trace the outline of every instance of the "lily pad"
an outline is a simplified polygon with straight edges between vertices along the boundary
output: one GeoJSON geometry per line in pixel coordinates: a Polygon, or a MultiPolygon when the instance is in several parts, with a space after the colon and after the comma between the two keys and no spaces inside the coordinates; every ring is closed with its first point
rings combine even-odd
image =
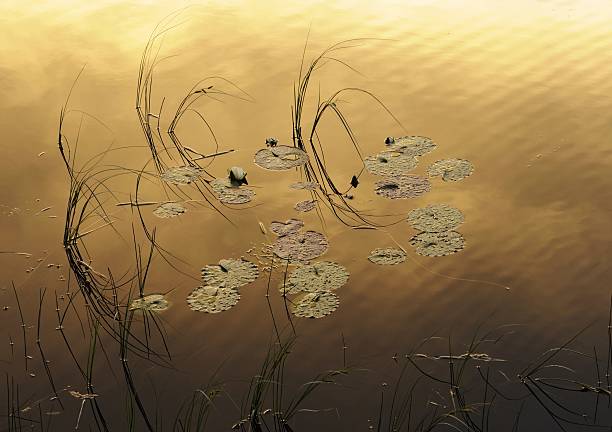
{"type": "Polygon", "coordinates": [[[398,176],[387,178],[376,183],[375,192],[379,195],[392,199],[399,199],[417,197],[431,190],[431,185],[428,179],[414,175],[407,175],[405,176],[398,176]]]}
{"type": "Polygon", "coordinates": [[[130,303],[129,310],[138,310],[153,311],[157,312],[162,311],[168,309],[170,305],[168,301],[163,295],[159,294],[151,294],[146,296],[138,298],[134,300],[130,303]]]}
{"type": "Polygon", "coordinates": [[[296,147],[281,145],[262,149],[256,152],[254,160],[255,163],[262,168],[272,170],[286,170],[304,165],[309,161],[308,154],[296,147]]]}
{"type": "Polygon", "coordinates": [[[289,186],[292,189],[301,190],[299,189],[308,190],[315,190],[319,188],[319,184],[315,182],[312,182],[308,181],[306,182],[300,182],[294,183],[289,186]]]}
{"type": "Polygon", "coordinates": [[[318,232],[312,231],[307,231],[302,233],[298,232],[277,238],[273,245],[273,251],[278,257],[289,260],[293,262],[306,262],[324,254],[328,247],[328,241],[324,235],[318,232]]]}
{"type": "Polygon", "coordinates": [[[162,204],[156,208],[153,212],[154,215],[160,218],[171,218],[176,217],[186,212],[186,208],[181,205],[177,203],[168,202],[162,204]]]}
{"type": "Polygon", "coordinates": [[[437,146],[433,140],[427,137],[421,136],[403,136],[405,137],[395,138],[389,149],[399,152],[404,155],[411,156],[422,156],[434,150],[437,146]]]}
{"type": "Polygon", "coordinates": [[[200,286],[190,293],[186,300],[191,310],[212,313],[219,313],[228,310],[237,304],[240,299],[240,295],[237,290],[229,288],[209,286],[200,286]]]}
{"type": "Polygon", "coordinates": [[[279,236],[289,235],[297,232],[304,227],[304,222],[298,219],[291,218],[284,222],[275,221],[271,222],[270,227],[269,227],[272,232],[279,236]]]}
{"type": "Polygon", "coordinates": [[[409,242],[415,247],[417,253],[424,256],[436,257],[450,255],[460,251],[464,248],[465,241],[462,235],[455,231],[448,231],[444,232],[422,232],[414,236],[409,242]]]}
{"type": "Polygon", "coordinates": [[[346,284],[349,277],[349,273],[346,268],[336,263],[327,261],[322,261],[299,267],[292,272],[284,283],[280,288],[281,293],[290,294],[295,294],[301,291],[308,292],[331,291],[337,289],[346,284]]]}
{"type": "Polygon", "coordinates": [[[256,280],[259,274],[259,270],[256,264],[243,259],[221,259],[218,265],[207,265],[202,270],[202,279],[206,285],[227,288],[238,288],[256,280]]]}
{"type": "Polygon", "coordinates": [[[310,211],[314,209],[316,205],[316,201],[312,200],[306,200],[298,202],[294,205],[294,209],[301,212],[306,212],[310,211]]]}
{"type": "Polygon", "coordinates": [[[432,177],[441,176],[444,181],[459,181],[469,176],[473,173],[474,167],[470,161],[463,159],[447,159],[434,162],[428,169],[428,174],[432,177]]]}
{"type": "Polygon", "coordinates": [[[415,229],[427,232],[440,232],[452,230],[456,228],[464,222],[464,217],[460,210],[445,204],[434,204],[423,208],[416,208],[409,212],[407,219],[415,229]]]}
{"type": "Polygon", "coordinates": [[[369,172],[376,175],[385,176],[400,176],[405,174],[416,167],[418,165],[418,161],[414,156],[396,151],[385,151],[375,155],[367,156],[364,160],[364,165],[369,172]]]}
{"type": "Polygon", "coordinates": [[[401,263],[406,260],[406,254],[403,250],[394,248],[377,248],[370,252],[368,259],[373,263],[380,265],[393,265],[401,263]]]}
{"type": "Polygon", "coordinates": [[[240,186],[233,185],[229,179],[215,179],[210,184],[215,194],[220,201],[227,204],[242,204],[250,202],[253,198],[255,194],[253,190],[240,186]]]}
{"type": "Polygon", "coordinates": [[[199,179],[204,170],[198,167],[188,166],[182,167],[174,167],[169,169],[162,174],[161,177],[166,182],[179,185],[186,185],[191,183],[199,179]]]}
{"type": "Polygon", "coordinates": [[[339,299],[337,295],[328,291],[318,291],[320,292],[308,293],[297,299],[292,307],[292,311],[295,316],[306,318],[321,318],[330,314],[338,308],[339,304],[339,299]]]}

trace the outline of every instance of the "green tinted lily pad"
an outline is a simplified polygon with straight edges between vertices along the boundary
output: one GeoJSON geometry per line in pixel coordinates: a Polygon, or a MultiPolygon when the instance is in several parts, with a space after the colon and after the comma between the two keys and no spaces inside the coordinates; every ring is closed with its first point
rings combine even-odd
{"type": "Polygon", "coordinates": [[[304,226],[304,222],[298,219],[291,218],[284,222],[276,221],[271,222],[269,229],[278,236],[283,236],[295,233],[302,229],[304,226]]]}
{"type": "Polygon", "coordinates": [[[385,176],[400,176],[406,174],[418,165],[418,161],[413,155],[406,155],[396,151],[385,151],[375,155],[367,156],[364,160],[364,165],[369,172],[376,175],[385,176]]]}
{"type": "Polygon", "coordinates": [[[444,181],[459,181],[469,176],[473,173],[474,167],[470,161],[462,159],[446,159],[434,162],[429,168],[428,171],[429,176],[434,177],[441,176],[444,181]]]}
{"type": "Polygon", "coordinates": [[[273,252],[279,257],[294,262],[307,262],[325,253],[328,247],[328,241],[324,235],[318,232],[312,231],[307,231],[302,233],[300,232],[282,236],[277,238],[273,245],[273,252]]]}
{"type": "Polygon", "coordinates": [[[436,257],[450,255],[460,251],[464,248],[465,241],[462,235],[455,231],[448,231],[444,232],[422,232],[414,236],[409,242],[415,247],[417,253],[424,256],[436,257]]]}
{"type": "Polygon", "coordinates": [[[434,204],[423,208],[416,208],[409,212],[407,219],[415,229],[427,232],[440,232],[452,230],[456,228],[464,222],[464,217],[460,210],[445,204],[434,204]]]}
{"type": "Polygon", "coordinates": [[[346,284],[349,277],[349,273],[346,268],[334,262],[322,261],[299,267],[292,272],[284,283],[280,288],[281,293],[288,294],[295,294],[301,291],[306,292],[331,291],[337,289],[346,284]]]}
{"type": "Polygon", "coordinates": [[[373,263],[380,265],[393,265],[401,263],[406,260],[406,254],[403,250],[394,248],[377,248],[370,252],[368,259],[373,263]]]}
{"type": "Polygon", "coordinates": [[[215,179],[210,184],[215,194],[220,201],[227,204],[242,204],[250,202],[256,193],[254,191],[243,186],[236,186],[228,179],[215,179]]]}
{"type": "Polygon", "coordinates": [[[294,205],[294,209],[301,212],[306,212],[310,211],[314,209],[316,205],[316,201],[312,200],[306,200],[298,202],[294,205]]]}
{"type": "Polygon", "coordinates": [[[209,313],[219,313],[228,310],[238,303],[240,296],[239,292],[235,289],[210,286],[200,286],[190,293],[186,300],[191,310],[209,313]]]}
{"type": "Polygon", "coordinates": [[[198,167],[186,166],[182,167],[174,167],[169,169],[162,174],[161,177],[166,182],[179,185],[186,185],[191,183],[199,179],[204,170],[198,167]]]}
{"type": "Polygon", "coordinates": [[[243,259],[221,259],[218,265],[208,265],[202,268],[202,279],[206,285],[227,288],[238,288],[256,280],[259,274],[259,270],[256,264],[243,259]]]}
{"type": "Polygon", "coordinates": [[[309,161],[308,154],[296,147],[282,145],[261,149],[255,153],[254,163],[262,168],[272,170],[286,170],[304,165],[309,161]]]}
{"type": "Polygon", "coordinates": [[[389,149],[395,151],[407,156],[422,156],[434,150],[437,146],[433,140],[427,137],[421,136],[405,136],[403,137],[395,138],[393,144],[389,146],[389,149]]]}
{"type": "Polygon", "coordinates": [[[414,175],[408,175],[404,176],[400,176],[390,177],[375,183],[375,192],[379,195],[392,199],[399,199],[416,197],[422,195],[431,189],[431,185],[428,179],[414,175]]]}
{"type": "Polygon", "coordinates": [[[159,294],[151,294],[146,296],[135,299],[130,303],[129,310],[138,310],[153,311],[157,312],[162,311],[168,309],[170,305],[168,301],[163,295],[159,294]]]}
{"type": "Polygon", "coordinates": [[[153,212],[154,215],[160,218],[171,218],[176,217],[186,212],[186,208],[181,205],[177,203],[168,202],[162,204],[156,208],[153,212]]]}
{"type": "Polygon", "coordinates": [[[321,318],[330,314],[338,308],[339,304],[339,298],[334,293],[327,291],[318,291],[320,292],[308,293],[297,299],[293,304],[292,311],[295,316],[306,318],[321,318]]]}

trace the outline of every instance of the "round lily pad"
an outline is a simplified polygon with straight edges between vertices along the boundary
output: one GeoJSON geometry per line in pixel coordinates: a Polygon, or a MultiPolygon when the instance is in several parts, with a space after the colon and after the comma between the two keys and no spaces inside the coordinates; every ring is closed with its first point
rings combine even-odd
{"type": "Polygon", "coordinates": [[[146,296],[135,299],[130,303],[129,310],[139,310],[154,311],[156,312],[166,310],[170,305],[163,295],[159,294],[151,294],[146,296]]]}
{"type": "Polygon", "coordinates": [[[364,165],[369,172],[376,175],[385,176],[400,176],[405,174],[416,167],[418,165],[418,161],[414,156],[396,151],[385,151],[375,155],[367,156],[364,160],[364,165]]]}
{"type": "Polygon", "coordinates": [[[269,227],[272,232],[279,236],[283,236],[295,233],[302,229],[304,226],[304,222],[300,220],[292,218],[284,222],[275,221],[271,222],[270,227],[269,227]]]}
{"type": "Polygon", "coordinates": [[[220,201],[227,204],[243,204],[251,201],[256,193],[253,190],[240,186],[233,185],[229,179],[215,179],[210,184],[215,194],[220,201]]]}
{"type": "Polygon", "coordinates": [[[286,146],[282,145],[258,150],[255,155],[254,162],[262,168],[272,170],[285,170],[301,166],[307,163],[309,159],[308,154],[296,147],[286,146]]]}
{"type": "Polygon", "coordinates": [[[316,201],[312,200],[306,200],[298,202],[294,205],[294,209],[301,212],[306,212],[310,211],[314,209],[316,205],[316,201]]]}
{"type": "Polygon", "coordinates": [[[428,169],[428,174],[432,177],[441,176],[444,181],[459,181],[469,176],[473,173],[474,167],[470,161],[462,159],[447,159],[434,162],[428,169]]]}
{"type": "Polygon", "coordinates": [[[433,257],[444,256],[456,253],[464,248],[465,241],[462,235],[455,231],[448,231],[444,232],[422,232],[414,236],[409,242],[415,247],[417,253],[421,255],[433,257]]]}
{"type": "Polygon", "coordinates": [[[339,299],[337,295],[328,291],[318,291],[320,292],[308,293],[297,299],[292,307],[292,311],[295,316],[306,318],[321,318],[330,314],[338,308],[339,304],[339,299]]]}
{"type": "Polygon", "coordinates": [[[419,136],[403,136],[405,137],[395,138],[389,149],[399,152],[404,155],[411,156],[422,156],[434,150],[437,146],[433,140],[427,137],[419,136]]]}
{"type": "Polygon", "coordinates": [[[296,182],[298,183],[294,183],[289,186],[291,189],[295,189],[300,190],[300,189],[307,190],[316,190],[319,186],[319,184],[315,182],[296,182]]]}
{"type": "Polygon", "coordinates": [[[393,265],[401,263],[406,260],[406,255],[404,251],[400,249],[392,248],[377,248],[370,252],[368,259],[373,263],[380,265],[393,265]]]}
{"type": "Polygon", "coordinates": [[[456,228],[464,222],[464,217],[460,210],[445,204],[434,204],[423,208],[416,208],[409,212],[407,219],[415,229],[427,232],[440,232],[452,230],[456,228]]]}
{"type": "Polygon", "coordinates": [[[293,271],[283,283],[280,288],[281,293],[290,294],[295,294],[301,291],[306,292],[331,291],[337,289],[346,284],[349,277],[349,273],[346,268],[336,263],[327,261],[322,261],[299,267],[293,271]]]}
{"type": "Polygon", "coordinates": [[[376,183],[375,192],[379,195],[392,199],[408,198],[417,197],[427,192],[431,189],[431,185],[428,179],[414,175],[408,175],[404,176],[398,176],[387,178],[376,183]]]}
{"type": "Polygon", "coordinates": [[[273,252],[281,258],[299,262],[303,262],[311,260],[325,253],[328,247],[328,242],[324,235],[318,232],[312,231],[307,231],[302,233],[300,232],[282,236],[277,238],[273,245],[273,252]]]}
{"type": "Polygon", "coordinates": [[[184,185],[189,184],[195,181],[200,177],[203,172],[203,169],[197,167],[187,166],[182,167],[174,167],[169,169],[162,174],[161,177],[166,182],[179,185],[184,185]]]}
{"type": "Polygon", "coordinates": [[[160,218],[171,218],[176,217],[186,212],[186,208],[181,205],[177,203],[168,202],[162,204],[156,208],[153,212],[154,215],[160,218]]]}
{"type": "Polygon", "coordinates": [[[206,285],[228,288],[237,288],[252,282],[256,280],[259,274],[257,265],[249,261],[242,259],[221,259],[218,265],[207,265],[202,270],[202,279],[206,285]]]}
{"type": "Polygon", "coordinates": [[[200,286],[190,293],[186,300],[191,310],[212,313],[219,313],[228,310],[238,303],[240,296],[239,292],[234,289],[221,287],[207,286],[200,286]]]}

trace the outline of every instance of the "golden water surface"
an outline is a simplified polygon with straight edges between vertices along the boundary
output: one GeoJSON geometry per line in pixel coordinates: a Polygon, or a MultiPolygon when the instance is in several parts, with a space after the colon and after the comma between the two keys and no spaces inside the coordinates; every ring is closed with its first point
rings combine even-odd
{"type": "MultiPolygon", "coordinates": [[[[364,370],[347,389],[311,401],[307,408],[341,407],[340,416],[326,411],[313,421],[304,414],[304,424],[325,424],[317,430],[365,430],[376,415],[380,383],[393,377],[393,354],[406,352],[425,336],[438,335],[467,343],[477,325],[522,324],[520,332],[504,341],[503,354],[520,365],[593,322],[597,325],[579,342],[586,351],[604,340],[609,301],[612,249],[612,182],[612,3],[601,1],[471,1],[447,0],[285,2],[275,1],[215,1],[178,4],[173,1],[6,1],[0,3],[0,126],[2,130],[0,169],[0,305],[9,307],[0,313],[0,365],[19,382],[23,401],[49,397],[49,385],[35,345],[40,289],[46,288],[42,333],[58,387],[83,389],[83,380],[56,330],[55,293],[66,293],[69,273],[61,245],[69,180],[57,146],[58,115],[78,72],[84,67],[72,94],[65,133],[78,145],[77,164],[111,146],[116,149],[101,163],[154,172],[135,108],[137,77],[142,52],[156,24],[181,7],[161,45],[152,99],[156,111],[164,101],[161,123],[164,130],[183,95],[203,76],[222,76],[239,86],[249,97],[200,100],[197,106],[215,130],[220,150],[236,150],[213,160],[209,172],[223,178],[231,165],[243,166],[257,195],[251,204],[222,209],[227,219],[204,204],[194,204],[178,219],[155,219],[150,206],[140,208],[157,241],[175,257],[179,272],[156,254],[148,281],[148,292],[167,292],[173,307],[161,315],[173,361],[171,369],[134,358],[132,367],[151,410],[167,406],[168,416],[194,388],[215,378],[236,386],[256,373],[276,327],[290,331],[284,306],[276,291],[283,270],[272,275],[270,298],[266,298],[267,274],[242,290],[239,305],[219,315],[190,312],[184,299],[199,283],[199,268],[224,258],[247,256],[247,250],[269,241],[257,224],[297,217],[329,237],[330,247],[324,258],[343,264],[350,272],[349,283],[338,291],[340,308],[321,320],[293,319],[298,339],[288,365],[290,381],[300,384],[320,371],[342,366],[344,337],[350,362],[364,370]],[[390,201],[373,194],[375,177],[365,172],[350,204],[388,225],[384,230],[355,230],[339,222],[324,205],[319,212],[297,213],[292,206],[311,194],[287,188],[301,178],[298,171],[272,172],[255,166],[252,157],[270,135],[291,145],[293,89],[307,37],[306,62],[335,42],[364,37],[336,55],[356,71],[334,61],[315,74],[303,121],[306,128],[311,124],[319,91],[323,98],[342,87],[365,88],[383,101],[402,126],[369,98],[350,94],[341,103],[365,156],[382,150],[385,136],[424,135],[438,143],[437,150],[421,158],[415,174],[424,174],[432,161],[456,157],[470,160],[476,168],[472,176],[458,183],[432,179],[432,191],[416,199],[390,201]],[[410,209],[442,201],[462,210],[467,221],[459,228],[466,239],[465,251],[433,259],[415,254],[408,241],[416,232],[403,219],[410,209]],[[406,263],[380,268],[366,260],[372,248],[394,246],[392,238],[409,252],[406,263]],[[33,374],[24,372],[20,320],[11,281],[17,289],[26,324],[33,374]]],[[[131,228],[141,226],[134,208],[114,205],[134,198],[136,175],[125,175],[110,181],[106,207],[116,222],[87,237],[95,269],[118,276],[135,267],[131,228]]],[[[345,133],[330,115],[321,126],[320,135],[331,177],[344,188],[362,165],[345,133]]],[[[122,375],[110,372],[100,352],[96,390],[103,406],[120,417],[125,411],[125,386],[122,375]]],[[[205,153],[215,151],[211,137],[195,115],[186,115],[179,131],[184,144],[205,153]]],[[[70,333],[77,357],[87,355],[87,327],[74,320],[70,333]]],[[[67,411],[52,421],[72,428],[81,402],[66,399],[67,411]]],[[[226,430],[241,416],[229,405],[218,412],[218,430],[226,430]]],[[[140,200],[164,201],[163,189],[145,184],[140,200]]],[[[83,413],[82,428],[91,421],[91,412],[83,413]]],[[[117,363],[115,348],[109,348],[109,361],[117,363]]]]}

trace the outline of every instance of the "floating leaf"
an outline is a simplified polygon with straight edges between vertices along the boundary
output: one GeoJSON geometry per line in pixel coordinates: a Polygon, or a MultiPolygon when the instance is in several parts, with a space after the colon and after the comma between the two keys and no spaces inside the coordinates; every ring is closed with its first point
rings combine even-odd
{"type": "Polygon", "coordinates": [[[364,165],[369,172],[376,175],[385,176],[400,176],[405,174],[416,167],[419,161],[414,156],[406,155],[396,151],[385,151],[376,155],[367,156],[364,160],[364,165]]]}
{"type": "Polygon", "coordinates": [[[462,159],[447,159],[434,162],[428,169],[428,174],[432,177],[441,176],[444,181],[459,181],[469,176],[473,173],[474,167],[470,161],[462,159]]]}
{"type": "Polygon", "coordinates": [[[301,166],[307,163],[309,159],[308,154],[296,147],[286,146],[283,145],[262,149],[256,152],[254,162],[260,167],[271,170],[285,170],[301,166]]]}
{"type": "Polygon", "coordinates": [[[292,261],[303,262],[311,260],[325,253],[328,247],[328,242],[324,235],[318,232],[312,231],[307,231],[303,233],[295,233],[278,237],[273,245],[273,251],[278,257],[292,261]]]}
{"type": "Polygon", "coordinates": [[[416,248],[416,252],[421,255],[435,257],[440,256],[444,256],[456,253],[464,248],[465,241],[462,235],[455,231],[449,231],[445,232],[422,232],[414,236],[409,242],[416,248]]]}
{"type": "Polygon", "coordinates": [[[309,181],[305,182],[300,182],[294,183],[289,186],[292,189],[315,190],[319,188],[319,184],[315,182],[312,182],[309,181]]]}
{"type": "Polygon", "coordinates": [[[400,249],[390,248],[377,248],[370,252],[368,259],[372,262],[379,265],[393,265],[401,263],[405,261],[406,255],[404,251],[400,249]]]}
{"type": "Polygon", "coordinates": [[[404,176],[397,176],[386,179],[375,183],[375,192],[379,195],[392,199],[407,198],[417,197],[427,192],[431,189],[431,184],[426,178],[414,175],[408,175],[404,176]]]}
{"type": "Polygon", "coordinates": [[[186,208],[181,205],[177,203],[167,202],[168,203],[163,203],[156,208],[153,212],[154,215],[160,218],[171,218],[176,217],[186,212],[186,208]]]}
{"type": "Polygon", "coordinates": [[[207,286],[200,286],[190,293],[186,300],[191,310],[210,313],[219,313],[228,310],[237,304],[240,298],[240,294],[237,290],[230,288],[207,286]]]}
{"type": "Polygon", "coordinates": [[[202,270],[202,279],[206,285],[228,288],[237,288],[252,282],[256,280],[259,274],[257,265],[249,261],[242,259],[221,259],[218,265],[207,265],[202,270]]]}
{"type": "Polygon", "coordinates": [[[308,293],[297,299],[292,307],[292,311],[295,316],[306,318],[321,318],[330,314],[338,308],[339,304],[339,299],[334,293],[327,291],[319,291],[321,292],[308,293]]]}
{"type": "Polygon", "coordinates": [[[156,312],[165,310],[169,308],[169,303],[163,295],[159,294],[151,294],[146,296],[138,298],[134,300],[130,303],[129,310],[137,310],[154,311],[156,312]]]}
{"type": "Polygon", "coordinates": [[[270,230],[274,233],[279,236],[283,236],[295,233],[302,229],[304,226],[304,222],[300,220],[292,218],[284,222],[274,221],[270,224],[270,230]]]}
{"type": "Polygon", "coordinates": [[[311,200],[306,200],[298,202],[294,205],[294,209],[301,212],[306,212],[310,211],[315,208],[316,202],[317,201],[311,200]]]}
{"type": "Polygon", "coordinates": [[[222,202],[228,204],[243,204],[251,201],[256,193],[253,190],[239,186],[234,186],[229,179],[215,179],[210,184],[218,199],[222,202]]]}
{"type": "Polygon", "coordinates": [[[189,184],[199,179],[204,170],[198,167],[185,166],[183,167],[177,167],[171,168],[164,172],[161,176],[163,180],[169,183],[180,185],[184,185],[189,184]]]}
{"type": "Polygon", "coordinates": [[[295,294],[301,291],[307,292],[330,291],[337,289],[346,284],[349,277],[349,273],[346,268],[336,263],[327,261],[322,261],[299,267],[292,272],[284,283],[280,288],[280,292],[288,294],[295,294]]]}
{"type": "Polygon", "coordinates": [[[405,137],[395,138],[393,143],[391,143],[390,148],[392,150],[407,156],[422,156],[434,150],[437,146],[435,142],[428,137],[418,136],[403,136],[405,137]]]}
{"type": "Polygon", "coordinates": [[[427,232],[440,232],[452,230],[456,228],[464,222],[464,217],[460,210],[445,204],[434,204],[423,208],[416,208],[409,212],[407,219],[415,229],[427,232]]]}

